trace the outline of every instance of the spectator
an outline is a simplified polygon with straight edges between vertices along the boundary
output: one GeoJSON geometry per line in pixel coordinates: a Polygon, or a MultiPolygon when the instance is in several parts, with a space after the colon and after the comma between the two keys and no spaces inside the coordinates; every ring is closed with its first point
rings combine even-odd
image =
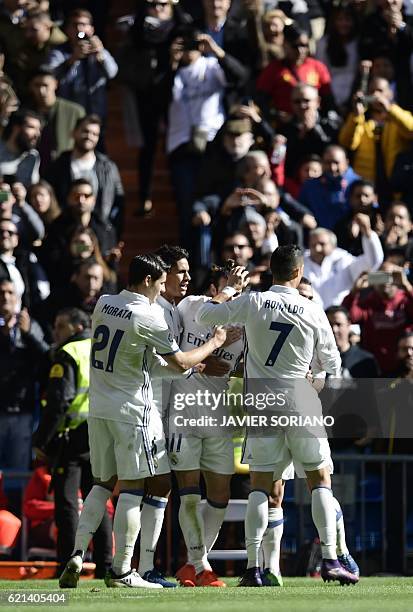
{"type": "Polygon", "coordinates": [[[17,183],[13,183],[11,188],[10,184],[0,179],[0,200],[0,213],[1,217],[11,219],[17,228],[19,239],[19,247],[27,250],[31,250],[33,243],[43,239],[45,231],[43,223],[40,217],[37,213],[26,201],[26,190],[22,184],[17,183]]]}
{"type": "Polygon", "coordinates": [[[64,29],[68,42],[51,51],[46,66],[54,72],[59,82],[59,95],[64,98],[75,102],[84,108],[88,114],[97,114],[104,123],[107,111],[106,88],[107,82],[116,76],[118,69],[116,62],[111,55],[104,47],[100,39],[95,35],[91,13],[83,9],[75,9],[68,16],[65,22],[64,29]]]}
{"type": "Polygon", "coordinates": [[[89,115],[78,120],[73,133],[74,141],[73,149],[62,153],[49,167],[45,177],[54,188],[58,202],[63,209],[65,208],[72,181],[83,178],[91,183],[96,202],[94,212],[100,218],[103,223],[110,223],[115,226],[118,236],[122,232],[124,199],[124,192],[118,168],[116,164],[110,158],[96,150],[101,131],[101,123],[98,115],[89,115]]]}
{"type": "Polygon", "coordinates": [[[280,127],[280,132],[287,137],[287,148],[285,168],[286,176],[290,177],[294,176],[301,161],[308,155],[321,155],[328,145],[336,141],[340,120],[335,112],[331,111],[325,116],[320,115],[320,99],[316,88],[305,84],[297,84],[292,91],[292,97],[293,115],[289,121],[280,127]]]}
{"type": "Polygon", "coordinates": [[[350,166],[344,149],[337,145],[330,145],[325,150],[322,157],[323,174],[319,178],[306,180],[299,195],[299,201],[312,212],[319,226],[332,230],[336,224],[350,211],[349,198],[349,189],[352,183],[359,178],[350,166]]]}
{"type": "Polygon", "coordinates": [[[37,322],[30,317],[27,309],[19,310],[19,299],[13,282],[3,278],[0,282],[0,315],[2,323],[0,329],[0,467],[14,470],[29,470],[31,455],[31,442],[33,415],[36,404],[36,387],[40,365],[49,348],[44,339],[43,333],[37,322]]]}
{"type": "Polygon", "coordinates": [[[55,45],[59,45],[65,43],[67,39],[58,26],[54,25],[48,13],[38,9],[32,9],[28,13],[25,19],[23,28],[24,36],[24,42],[18,54],[10,60],[13,62],[13,71],[11,75],[16,86],[18,95],[24,100],[27,99],[29,79],[32,74],[45,64],[50,51],[55,45]]]}
{"type": "Polygon", "coordinates": [[[401,200],[407,204],[410,211],[413,211],[413,191],[411,188],[411,180],[413,169],[413,145],[411,145],[407,151],[398,154],[395,161],[391,178],[391,187],[394,193],[398,194],[401,200]]]}
{"type": "Polygon", "coordinates": [[[31,97],[32,108],[41,116],[44,123],[38,148],[41,156],[41,173],[44,174],[46,167],[60,154],[73,147],[73,132],[79,119],[85,117],[85,110],[77,104],[56,96],[58,82],[52,72],[44,69],[38,69],[29,79],[28,86],[31,97]]]}
{"type": "Polygon", "coordinates": [[[296,171],[292,177],[286,177],[284,185],[286,191],[294,198],[298,198],[304,183],[307,180],[321,177],[322,173],[322,161],[320,156],[315,154],[310,154],[303,157],[301,161],[297,166],[296,171]]]}
{"type": "Polygon", "coordinates": [[[137,139],[140,150],[138,167],[139,177],[139,200],[137,214],[143,215],[149,214],[152,209],[152,183],[154,163],[160,123],[166,117],[172,85],[170,47],[179,27],[191,21],[190,17],[184,13],[179,4],[168,1],[163,2],[139,2],[133,25],[119,55],[119,79],[126,88],[125,94],[131,108],[127,114],[127,134],[130,134],[133,111],[136,107],[138,127],[137,139]]]}
{"type": "Polygon", "coordinates": [[[348,197],[351,210],[335,226],[334,231],[337,237],[338,246],[346,250],[355,256],[361,255],[363,251],[359,225],[354,221],[354,217],[360,213],[366,214],[369,216],[372,228],[377,233],[381,235],[383,228],[383,222],[377,200],[377,196],[372,183],[363,179],[360,179],[353,182],[349,189],[348,197]]]}
{"type": "Polygon", "coordinates": [[[14,80],[16,73],[16,68],[14,61],[24,43],[24,35],[23,24],[25,16],[25,11],[28,4],[28,0],[3,0],[0,9],[0,44],[5,55],[5,72],[14,80]]]}
{"type": "Polygon", "coordinates": [[[94,258],[82,261],[72,275],[71,282],[54,290],[44,304],[40,316],[42,325],[50,332],[51,328],[59,311],[67,307],[80,309],[86,313],[92,314],[97,301],[102,293],[103,285],[103,268],[94,258]]]}
{"type": "Polygon", "coordinates": [[[284,56],[284,27],[292,24],[292,20],[288,18],[282,10],[276,9],[265,11],[262,3],[253,1],[246,4],[246,10],[248,19],[247,23],[250,37],[254,48],[258,49],[257,68],[260,70],[264,69],[272,60],[277,59],[281,60],[284,56]]]}
{"type": "Polygon", "coordinates": [[[22,304],[27,308],[31,310],[39,306],[41,302],[47,298],[50,292],[50,286],[44,270],[39,264],[35,255],[31,252],[27,250],[17,248],[19,244],[19,239],[17,227],[10,218],[0,217],[0,279],[5,279],[14,283],[14,290],[17,300],[19,310],[22,304]]]}
{"type": "Polygon", "coordinates": [[[110,223],[105,223],[94,212],[95,203],[96,199],[93,192],[92,184],[86,179],[77,179],[71,183],[67,201],[67,209],[50,225],[48,235],[41,249],[40,253],[52,284],[58,283],[60,272],[60,261],[64,254],[68,252],[68,247],[72,233],[81,224],[84,228],[91,227],[97,236],[100,248],[104,257],[108,257],[116,246],[115,233],[110,223]]]}
{"type": "Polygon", "coordinates": [[[339,140],[340,144],[350,150],[353,155],[353,163],[355,171],[366,179],[371,180],[375,185],[380,204],[387,204],[391,199],[391,187],[389,182],[397,155],[409,148],[413,137],[413,115],[392,102],[393,98],[393,93],[386,79],[375,78],[370,81],[367,98],[363,97],[360,91],[356,93],[354,99],[354,110],[348,116],[340,131],[339,140]],[[366,99],[368,104],[367,110],[365,105],[366,99]]]}
{"type": "Polygon", "coordinates": [[[293,112],[291,101],[292,89],[300,82],[311,85],[318,90],[321,100],[322,108],[327,111],[332,105],[331,90],[330,85],[331,79],[327,67],[319,61],[309,57],[309,42],[308,35],[301,30],[297,29],[295,25],[284,28],[284,59],[271,62],[258,77],[256,85],[258,90],[269,97],[280,119],[285,121],[293,112]]]}
{"type": "Polygon", "coordinates": [[[222,264],[226,262],[229,259],[233,259],[236,265],[245,267],[247,270],[251,271],[253,267],[252,263],[253,251],[248,238],[244,233],[239,232],[235,232],[224,239],[219,259],[222,264]]]}
{"type": "Polygon", "coordinates": [[[331,87],[337,109],[344,110],[350,98],[356,74],[358,63],[357,25],[353,7],[347,4],[340,4],[332,9],[329,17],[327,33],[318,41],[316,54],[316,58],[326,65],[331,75],[331,87]]]}
{"type": "MultiPolygon", "coordinates": [[[[68,251],[62,259],[60,269],[59,286],[65,286],[70,280],[80,263],[88,259],[94,259],[101,266],[103,271],[104,289],[106,293],[115,293],[117,288],[117,283],[116,272],[106,262],[102,256],[96,235],[90,227],[85,228],[79,225],[72,234],[68,247],[68,251]]],[[[108,262],[114,265],[118,262],[108,262]]]]}
{"type": "Polygon", "coordinates": [[[413,247],[412,226],[411,215],[406,205],[402,202],[395,201],[391,205],[386,214],[384,221],[384,230],[381,238],[386,260],[388,252],[392,252],[396,249],[401,250],[404,254],[405,259],[411,262],[413,259],[413,247]]]}
{"type": "Polygon", "coordinates": [[[252,208],[246,208],[240,226],[241,232],[245,233],[252,247],[253,251],[252,261],[255,265],[259,265],[264,257],[275,250],[278,245],[278,240],[274,231],[274,223],[267,223],[263,216],[252,208]]]}
{"type": "Polygon", "coordinates": [[[408,108],[412,108],[412,87],[409,68],[410,57],[413,49],[413,34],[411,25],[405,22],[402,12],[403,0],[377,0],[375,4],[376,10],[365,18],[359,37],[360,49],[360,55],[362,59],[371,59],[379,54],[389,58],[396,68],[396,80],[398,85],[399,103],[408,108]]]}
{"type": "Polygon", "coordinates": [[[38,182],[31,185],[28,190],[28,202],[37,213],[41,219],[44,225],[46,234],[47,234],[49,227],[57,217],[61,214],[61,210],[52,187],[48,182],[42,179],[38,182]]]}
{"type": "Polygon", "coordinates": [[[174,60],[179,65],[174,78],[171,103],[169,109],[169,121],[166,146],[169,157],[171,176],[177,203],[181,242],[187,248],[188,242],[188,213],[192,202],[195,183],[207,144],[212,141],[224,122],[224,96],[227,82],[240,80],[234,73],[224,51],[214,42],[213,38],[205,34],[200,34],[192,29],[187,29],[173,43],[174,60]]]}
{"type": "Polygon", "coordinates": [[[362,333],[361,346],[375,355],[383,375],[390,375],[397,369],[397,340],[401,334],[413,325],[413,288],[402,269],[385,261],[379,270],[389,274],[389,279],[388,283],[375,285],[364,297],[361,293],[369,284],[368,273],[363,273],[357,278],[351,292],[343,301],[343,305],[348,309],[352,322],[362,325],[362,333]]]}
{"type": "Polygon", "coordinates": [[[15,177],[15,180],[22,183],[27,189],[31,183],[38,181],[39,177],[40,157],[37,147],[41,133],[42,126],[40,117],[34,111],[26,110],[19,110],[12,114],[9,122],[3,133],[3,137],[0,143],[0,174],[15,177]]]}
{"type": "Polygon", "coordinates": [[[363,254],[356,258],[343,249],[337,248],[336,237],[333,232],[324,228],[318,228],[310,232],[309,248],[304,255],[305,275],[310,281],[321,298],[324,308],[334,305],[340,304],[344,297],[351,288],[356,278],[364,271],[374,271],[380,266],[383,260],[383,252],[379,238],[376,233],[372,231],[369,216],[359,213],[354,219],[359,225],[362,236],[363,254]]]}

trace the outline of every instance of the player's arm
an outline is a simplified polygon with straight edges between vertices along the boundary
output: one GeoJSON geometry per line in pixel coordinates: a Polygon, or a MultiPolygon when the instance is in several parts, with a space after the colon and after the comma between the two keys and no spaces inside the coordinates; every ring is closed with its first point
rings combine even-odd
{"type": "Polygon", "coordinates": [[[185,352],[178,350],[178,351],[168,355],[162,355],[163,359],[172,367],[174,367],[183,372],[199,364],[203,361],[212,353],[223,345],[226,339],[226,332],[223,328],[217,327],[214,334],[205,344],[190,351],[185,352]]]}
{"type": "Polygon", "coordinates": [[[341,376],[341,359],[330,324],[324,312],[320,309],[320,319],[317,328],[317,337],[314,357],[314,361],[319,364],[319,372],[324,371],[339,379],[341,376]]]}
{"type": "Polygon", "coordinates": [[[230,322],[244,322],[247,314],[248,296],[241,296],[238,300],[230,301],[234,296],[242,292],[244,288],[248,285],[248,272],[243,266],[237,266],[231,272],[228,278],[227,285],[211,300],[202,305],[198,311],[195,318],[198,324],[209,325],[226,324],[230,322]]]}

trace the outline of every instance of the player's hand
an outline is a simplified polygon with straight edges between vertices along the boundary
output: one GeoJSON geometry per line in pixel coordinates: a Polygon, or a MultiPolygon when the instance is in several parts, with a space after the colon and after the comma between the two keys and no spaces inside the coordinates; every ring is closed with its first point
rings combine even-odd
{"type": "Polygon", "coordinates": [[[217,326],[215,329],[214,333],[213,338],[217,347],[218,348],[222,346],[225,342],[227,337],[226,330],[221,326],[217,326]]]}
{"type": "Polygon", "coordinates": [[[200,374],[205,372],[206,367],[205,363],[199,363],[192,367],[193,373],[200,374]]]}
{"type": "Polygon", "coordinates": [[[227,286],[232,287],[238,292],[236,293],[241,293],[244,288],[248,286],[249,280],[249,274],[245,267],[241,266],[236,266],[231,272],[228,277],[227,286]]]}
{"type": "Polygon", "coordinates": [[[370,218],[367,214],[361,213],[357,213],[354,218],[354,222],[358,224],[360,229],[360,231],[364,236],[369,237],[370,237],[372,231],[370,218]]]}
{"type": "Polygon", "coordinates": [[[313,374],[311,368],[307,371],[306,378],[312,385],[314,380],[313,374]]]}
{"type": "MultiPolygon", "coordinates": [[[[230,365],[224,361],[212,355],[205,360],[204,364],[205,368],[203,373],[209,376],[220,377],[224,376],[228,373],[230,369],[230,365]]],[[[223,345],[224,346],[226,345],[226,341],[223,345]]]]}
{"type": "Polygon", "coordinates": [[[237,341],[242,337],[243,333],[243,328],[238,326],[230,326],[226,328],[227,336],[227,338],[223,346],[225,346],[223,347],[229,346],[237,341]]]}

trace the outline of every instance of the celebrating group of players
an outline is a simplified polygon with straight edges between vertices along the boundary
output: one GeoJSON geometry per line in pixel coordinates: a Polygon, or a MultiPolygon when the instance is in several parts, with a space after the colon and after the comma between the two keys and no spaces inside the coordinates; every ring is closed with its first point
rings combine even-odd
{"type": "MultiPolygon", "coordinates": [[[[317,394],[327,373],[340,377],[341,359],[327,318],[321,307],[311,301],[311,287],[303,278],[303,254],[297,246],[278,247],[271,256],[272,288],[263,292],[244,292],[248,284],[248,272],[239,266],[213,273],[203,296],[186,296],[190,279],[187,252],[179,247],[161,247],[156,254],[135,256],[130,265],[128,287],[116,295],[101,296],[93,313],[89,419],[88,423],[91,461],[95,484],[84,503],[77,530],[74,551],[59,581],[61,588],[76,588],[89,541],[101,522],[107,502],[118,482],[119,494],[114,520],[115,552],[112,567],[104,579],[108,587],[174,588],[154,566],[154,553],[160,536],[170,488],[170,470],[175,471],[180,495],[179,521],[188,551],[187,563],[175,574],[181,586],[226,587],[209,565],[208,555],[218,535],[230,497],[230,481],[235,468],[232,436],[204,435],[194,429],[185,435],[165,430],[167,417],[174,394],[192,389],[219,389],[242,364],[245,386],[254,381],[282,381],[297,389],[294,410],[309,403],[322,413],[317,394]],[[139,532],[140,548],[138,572],[130,566],[139,532]],[[206,487],[206,501],[201,510],[200,478],[202,473],[206,487]]],[[[282,586],[279,562],[283,524],[282,501],[284,480],[294,477],[294,469],[307,480],[312,500],[312,517],[320,538],[322,553],[321,578],[347,584],[358,583],[358,568],[346,546],[342,511],[331,490],[332,463],[326,434],[304,436],[299,427],[275,427],[263,437],[246,433],[243,456],[250,469],[251,486],[245,520],[245,536],[248,564],[239,586],[282,586]]]]}

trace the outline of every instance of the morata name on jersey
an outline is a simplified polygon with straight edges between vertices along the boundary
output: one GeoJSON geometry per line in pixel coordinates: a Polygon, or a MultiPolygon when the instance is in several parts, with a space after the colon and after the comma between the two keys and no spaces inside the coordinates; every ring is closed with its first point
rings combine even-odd
{"type": "Polygon", "coordinates": [[[126,319],[131,319],[132,313],[130,310],[128,310],[109,305],[110,304],[104,304],[103,308],[102,308],[101,312],[115,317],[126,319]]]}
{"type": "Polygon", "coordinates": [[[304,307],[296,304],[285,303],[279,302],[275,300],[265,300],[264,304],[264,308],[283,312],[283,311],[287,312],[291,314],[302,314],[304,311],[304,307]]]}

